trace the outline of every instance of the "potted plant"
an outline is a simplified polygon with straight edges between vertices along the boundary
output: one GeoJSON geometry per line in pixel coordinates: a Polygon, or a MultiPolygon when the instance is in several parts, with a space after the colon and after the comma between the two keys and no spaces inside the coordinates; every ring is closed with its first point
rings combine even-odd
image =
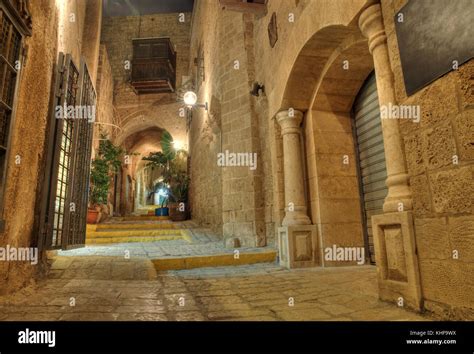
{"type": "Polygon", "coordinates": [[[89,205],[87,217],[87,223],[94,224],[98,222],[100,207],[102,205],[107,205],[109,188],[110,188],[111,174],[118,172],[121,167],[122,162],[120,156],[124,153],[122,149],[116,146],[109,140],[105,134],[101,134],[101,138],[98,151],[96,157],[92,160],[91,167],[90,181],[89,200],[89,205]]]}
{"type": "Polygon", "coordinates": [[[169,216],[168,199],[169,201],[169,189],[167,185],[164,181],[159,181],[155,186],[155,204],[160,205],[160,208],[156,208],[155,211],[155,216],[169,216]]]}
{"type": "Polygon", "coordinates": [[[187,173],[187,152],[183,150],[176,151],[174,159],[170,163],[169,176],[170,194],[170,198],[173,203],[171,210],[171,217],[173,221],[182,221],[186,219],[187,215],[188,190],[190,180],[187,173]]]}
{"type": "Polygon", "coordinates": [[[90,205],[88,209],[87,220],[87,224],[95,224],[98,222],[99,212],[99,205],[107,203],[107,199],[109,186],[109,178],[108,174],[109,168],[106,160],[102,157],[99,156],[92,161],[90,180],[91,182],[90,188],[89,199],[90,205]]]}
{"type": "Polygon", "coordinates": [[[181,221],[186,220],[187,216],[187,207],[189,183],[189,177],[185,171],[177,171],[172,177],[170,187],[170,196],[174,203],[172,210],[171,217],[172,221],[181,221]]]}
{"type": "Polygon", "coordinates": [[[168,204],[170,198],[174,203],[171,209],[172,211],[171,216],[173,220],[184,220],[186,217],[186,206],[189,182],[189,179],[186,172],[187,166],[187,152],[184,150],[176,150],[173,145],[173,139],[170,133],[166,131],[162,133],[161,142],[162,151],[151,153],[148,157],[144,157],[143,160],[149,161],[149,165],[160,169],[161,179],[154,187],[153,191],[155,194],[155,203],[161,206],[155,210],[155,215],[160,216],[170,216],[168,204]]]}

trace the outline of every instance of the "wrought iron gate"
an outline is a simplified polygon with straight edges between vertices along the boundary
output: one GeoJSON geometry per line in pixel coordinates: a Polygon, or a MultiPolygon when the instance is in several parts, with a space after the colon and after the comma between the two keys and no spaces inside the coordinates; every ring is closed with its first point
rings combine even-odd
{"type": "Polygon", "coordinates": [[[60,53],[56,71],[55,92],[52,110],[50,141],[47,158],[48,164],[45,176],[45,195],[41,230],[44,241],[44,246],[48,249],[67,249],[84,246],[85,242],[90,165],[93,129],[92,120],[86,117],[70,116],[66,113],[71,108],[95,107],[96,101],[96,94],[86,65],[83,60],[79,71],[73,62],[71,56],[60,53]],[[62,115],[58,116],[60,111],[62,106],[62,115]]]}

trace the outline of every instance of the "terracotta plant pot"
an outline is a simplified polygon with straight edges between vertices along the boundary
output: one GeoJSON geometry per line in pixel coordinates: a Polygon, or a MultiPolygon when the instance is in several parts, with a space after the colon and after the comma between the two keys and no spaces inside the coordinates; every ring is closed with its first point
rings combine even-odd
{"type": "Polygon", "coordinates": [[[99,215],[99,211],[98,211],[94,209],[88,209],[87,218],[87,224],[97,224],[99,215]]]}
{"type": "Polygon", "coordinates": [[[179,208],[180,203],[172,203],[169,208],[170,210],[170,217],[172,221],[182,221],[186,220],[188,215],[187,210],[181,211],[179,208]]]}
{"type": "Polygon", "coordinates": [[[171,216],[172,221],[185,221],[187,218],[187,213],[186,211],[180,212],[182,211],[175,211],[171,216]]]}

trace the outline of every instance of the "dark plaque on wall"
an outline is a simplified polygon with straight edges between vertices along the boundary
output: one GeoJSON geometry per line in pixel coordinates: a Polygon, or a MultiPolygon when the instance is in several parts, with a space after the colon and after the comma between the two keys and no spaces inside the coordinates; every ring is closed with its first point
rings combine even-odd
{"type": "Polygon", "coordinates": [[[395,24],[406,91],[407,95],[411,95],[449,71],[454,70],[463,63],[474,57],[474,0],[410,0],[395,16],[395,24]]]}

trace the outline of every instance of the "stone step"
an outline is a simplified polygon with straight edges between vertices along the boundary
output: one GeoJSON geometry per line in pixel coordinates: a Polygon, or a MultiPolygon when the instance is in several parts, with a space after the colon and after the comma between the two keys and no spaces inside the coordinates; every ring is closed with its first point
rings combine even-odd
{"type": "Polygon", "coordinates": [[[105,223],[96,225],[95,230],[99,231],[112,230],[133,230],[146,229],[151,230],[172,229],[177,229],[176,225],[172,223],[149,223],[145,224],[133,223],[105,223]]]}
{"type": "Polygon", "coordinates": [[[173,240],[184,240],[189,241],[182,235],[178,235],[166,235],[144,236],[117,236],[95,237],[86,237],[86,245],[97,244],[127,243],[146,242],[168,241],[173,240]]]}
{"type": "Polygon", "coordinates": [[[159,229],[157,230],[126,230],[96,231],[91,231],[87,232],[87,237],[95,238],[108,237],[129,237],[152,236],[168,236],[166,235],[175,236],[182,236],[186,234],[185,230],[179,229],[159,229]]]}
{"type": "Polygon", "coordinates": [[[119,229],[112,230],[88,230],[86,236],[86,244],[101,244],[118,243],[141,242],[154,242],[166,240],[184,240],[188,242],[192,242],[192,238],[188,231],[183,229],[153,229],[149,230],[145,229],[139,229],[135,230],[131,229],[119,229]]]}
{"type": "Polygon", "coordinates": [[[165,216],[145,215],[138,215],[136,216],[115,217],[114,217],[110,220],[122,221],[167,221],[171,222],[171,220],[169,216],[165,216]]]}
{"type": "Polygon", "coordinates": [[[260,263],[274,263],[276,260],[277,254],[276,250],[264,250],[266,251],[258,252],[252,251],[246,252],[244,251],[239,254],[238,259],[233,253],[229,254],[218,254],[199,256],[164,257],[151,260],[157,271],[178,270],[190,269],[208,267],[216,267],[227,266],[244,265],[260,263]]]}

